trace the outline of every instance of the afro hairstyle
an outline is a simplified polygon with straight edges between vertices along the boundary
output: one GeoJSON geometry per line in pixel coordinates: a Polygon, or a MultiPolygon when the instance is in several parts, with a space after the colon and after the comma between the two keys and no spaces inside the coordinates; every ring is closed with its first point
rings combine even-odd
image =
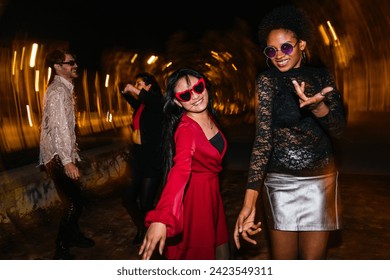
{"type": "Polygon", "coordinates": [[[279,29],[283,29],[291,31],[295,34],[298,40],[303,40],[308,42],[312,42],[312,36],[314,28],[307,15],[302,9],[300,9],[293,5],[289,4],[289,5],[280,6],[275,8],[270,12],[264,16],[260,23],[258,27],[258,36],[259,42],[262,47],[266,46],[267,37],[272,30],[279,29]]]}

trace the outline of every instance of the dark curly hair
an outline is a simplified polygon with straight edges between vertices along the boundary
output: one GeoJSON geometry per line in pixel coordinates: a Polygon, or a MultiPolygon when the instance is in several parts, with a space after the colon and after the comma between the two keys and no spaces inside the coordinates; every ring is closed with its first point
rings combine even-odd
{"type": "Polygon", "coordinates": [[[288,30],[293,32],[298,40],[303,40],[308,42],[306,43],[311,43],[314,29],[314,27],[310,21],[305,11],[291,4],[280,6],[275,8],[262,19],[258,27],[258,37],[261,47],[266,47],[266,43],[268,35],[272,30],[279,29],[283,29],[288,30]]]}

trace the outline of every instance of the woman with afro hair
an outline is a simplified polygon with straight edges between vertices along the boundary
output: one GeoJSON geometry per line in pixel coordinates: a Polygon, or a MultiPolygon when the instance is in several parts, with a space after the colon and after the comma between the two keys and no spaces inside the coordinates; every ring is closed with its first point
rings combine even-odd
{"type": "Polygon", "coordinates": [[[240,238],[255,245],[253,236],[261,231],[261,222],[255,222],[257,198],[263,193],[264,208],[270,239],[272,259],[326,259],[327,245],[330,232],[341,228],[342,224],[340,195],[337,182],[338,172],[335,164],[332,140],[341,136],[345,127],[345,117],[340,94],[332,76],[326,68],[309,66],[307,62],[313,28],[303,11],[291,5],[284,5],[276,8],[264,17],[259,26],[259,38],[269,68],[258,75],[256,82],[256,133],[252,151],[244,201],[236,222],[234,233],[235,246],[240,249],[240,238]]]}

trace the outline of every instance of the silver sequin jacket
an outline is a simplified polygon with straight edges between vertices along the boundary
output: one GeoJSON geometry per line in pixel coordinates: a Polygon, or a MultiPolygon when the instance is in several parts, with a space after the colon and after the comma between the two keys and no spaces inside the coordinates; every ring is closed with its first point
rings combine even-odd
{"type": "Polygon", "coordinates": [[[63,165],[80,160],[78,152],[75,129],[76,124],[75,111],[75,101],[73,93],[73,84],[60,76],[56,75],[53,81],[48,87],[43,99],[43,113],[41,127],[39,164],[46,164],[56,155],[58,155],[63,165]]]}

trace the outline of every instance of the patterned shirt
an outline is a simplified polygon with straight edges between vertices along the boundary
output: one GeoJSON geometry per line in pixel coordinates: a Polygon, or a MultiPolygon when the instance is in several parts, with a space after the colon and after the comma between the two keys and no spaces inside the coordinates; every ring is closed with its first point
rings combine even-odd
{"type": "Polygon", "coordinates": [[[76,139],[75,99],[73,93],[73,84],[60,76],[56,75],[53,81],[48,87],[43,99],[43,113],[41,127],[39,164],[46,164],[56,155],[58,155],[63,165],[80,160],[76,139]]]}

